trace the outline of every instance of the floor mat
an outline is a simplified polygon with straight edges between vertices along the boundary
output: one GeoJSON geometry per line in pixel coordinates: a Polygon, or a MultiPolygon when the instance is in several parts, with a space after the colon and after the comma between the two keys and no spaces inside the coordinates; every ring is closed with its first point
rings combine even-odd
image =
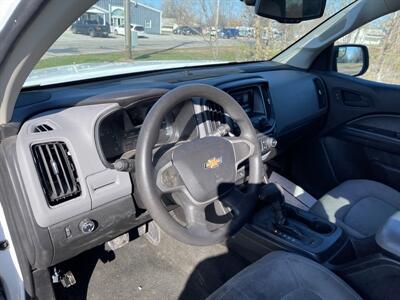
{"type": "Polygon", "coordinates": [[[113,252],[106,252],[100,247],[85,253],[63,265],[64,271],[70,270],[75,274],[77,285],[67,289],[57,286],[56,290],[58,299],[203,299],[238,272],[247,266],[247,262],[234,253],[229,252],[225,246],[219,245],[204,247],[194,247],[183,244],[171,238],[167,234],[162,234],[159,247],[152,245],[143,237],[138,238],[124,247],[113,252]]]}

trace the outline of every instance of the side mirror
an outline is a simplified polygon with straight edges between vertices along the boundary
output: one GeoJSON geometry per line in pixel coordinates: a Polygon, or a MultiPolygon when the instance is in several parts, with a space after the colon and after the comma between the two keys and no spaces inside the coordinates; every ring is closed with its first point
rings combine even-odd
{"type": "Polygon", "coordinates": [[[334,62],[333,66],[335,71],[345,74],[353,76],[359,76],[364,74],[368,70],[369,64],[369,57],[368,48],[363,45],[339,45],[334,47],[334,62]]]}

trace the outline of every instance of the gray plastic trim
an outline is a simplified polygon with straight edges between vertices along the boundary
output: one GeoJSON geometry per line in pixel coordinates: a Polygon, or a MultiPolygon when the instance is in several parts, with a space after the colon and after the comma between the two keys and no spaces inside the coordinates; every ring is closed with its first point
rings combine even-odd
{"type": "Polygon", "coordinates": [[[102,116],[118,108],[118,104],[100,104],[87,106],[74,107],[47,112],[24,123],[17,137],[17,157],[23,180],[36,222],[42,227],[47,227],[63,221],[82,213],[87,212],[94,208],[122,197],[132,195],[132,185],[129,173],[118,172],[105,167],[97,150],[95,138],[95,128],[97,120],[102,116]],[[52,207],[48,205],[43,192],[31,152],[31,145],[38,143],[49,142],[52,141],[61,141],[66,143],[76,167],[82,191],[81,196],[52,207]],[[31,127],[42,122],[50,122],[55,125],[54,130],[41,133],[32,133],[31,127]]]}

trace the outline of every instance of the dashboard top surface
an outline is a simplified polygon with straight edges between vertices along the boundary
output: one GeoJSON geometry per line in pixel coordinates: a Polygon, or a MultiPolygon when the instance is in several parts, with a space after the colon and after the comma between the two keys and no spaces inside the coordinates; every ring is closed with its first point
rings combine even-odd
{"type": "Polygon", "coordinates": [[[172,70],[164,74],[151,74],[115,79],[111,79],[99,82],[84,83],[62,87],[51,87],[43,89],[22,91],[19,96],[13,116],[12,121],[20,123],[37,114],[50,109],[105,103],[118,103],[122,108],[136,102],[154,98],[158,98],[171,89],[180,85],[191,83],[204,83],[223,88],[232,88],[239,87],[248,83],[260,80],[268,82],[270,94],[276,117],[277,134],[287,131],[291,124],[300,124],[302,119],[311,117],[320,111],[315,104],[316,93],[313,81],[316,76],[307,72],[290,68],[272,63],[258,63],[219,67],[190,70],[172,70]]]}

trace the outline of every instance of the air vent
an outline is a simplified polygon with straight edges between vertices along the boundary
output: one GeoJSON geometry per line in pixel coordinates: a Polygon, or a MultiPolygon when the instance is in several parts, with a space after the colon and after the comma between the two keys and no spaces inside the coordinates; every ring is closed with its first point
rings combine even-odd
{"type": "Polygon", "coordinates": [[[81,194],[81,190],[76,171],[71,155],[65,143],[63,142],[52,142],[48,143],[36,144],[32,146],[32,151],[37,170],[41,181],[42,187],[49,205],[53,206],[79,196],[81,194]]]}
{"type": "Polygon", "coordinates": [[[319,109],[323,109],[327,107],[327,95],[326,90],[324,84],[321,79],[317,78],[314,79],[314,83],[316,90],[318,99],[318,103],[319,109]]]}
{"type": "Polygon", "coordinates": [[[36,126],[35,126],[33,130],[34,133],[36,133],[52,131],[53,129],[50,125],[46,124],[41,124],[36,126]]]}
{"type": "Polygon", "coordinates": [[[211,132],[214,132],[221,124],[225,124],[226,123],[226,119],[225,114],[223,108],[219,105],[211,101],[206,101],[206,109],[207,107],[206,116],[207,120],[209,121],[211,132]]]}

